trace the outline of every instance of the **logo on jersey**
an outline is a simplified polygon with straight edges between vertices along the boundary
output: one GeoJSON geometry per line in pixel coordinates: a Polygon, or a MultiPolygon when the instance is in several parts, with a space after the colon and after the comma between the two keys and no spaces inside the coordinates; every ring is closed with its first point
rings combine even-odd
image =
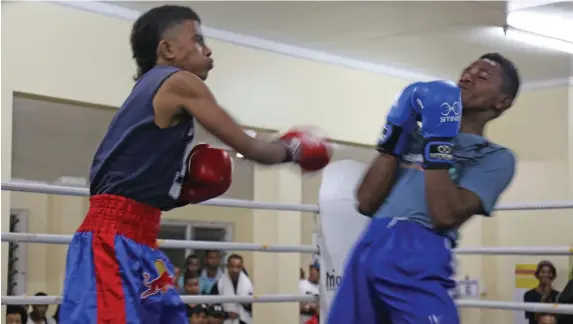
{"type": "Polygon", "coordinates": [[[462,106],[459,102],[455,102],[451,104],[447,102],[443,102],[441,106],[442,110],[440,120],[441,123],[450,122],[459,122],[461,119],[462,106]]]}
{"type": "Polygon", "coordinates": [[[170,289],[174,289],[174,276],[170,274],[163,260],[158,259],[154,263],[158,275],[152,279],[152,275],[150,273],[146,272],[143,273],[144,279],[143,284],[146,288],[146,290],[142,292],[141,297],[143,299],[158,293],[164,293],[170,289]]]}

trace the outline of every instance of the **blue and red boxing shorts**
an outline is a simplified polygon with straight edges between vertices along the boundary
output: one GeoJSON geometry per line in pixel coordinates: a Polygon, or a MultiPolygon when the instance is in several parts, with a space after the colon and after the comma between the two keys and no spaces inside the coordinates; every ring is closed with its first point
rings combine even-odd
{"type": "Polygon", "coordinates": [[[459,318],[456,306],[450,292],[455,286],[455,282],[452,278],[454,273],[449,239],[414,221],[400,218],[374,218],[352,251],[345,268],[342,281],[330,307],[327,322],[329,324],[441,324],[459,324],[459,318]]]}
{"type": "Polygon", "coordinates": [[[168,258],[159,250],[156,242],[160,226],[160,210],[119,196],[111,195],[98,195],[90,198],[90,208],[84,221],[73,237],[68,250],[63,297],[59,317],[59,324],[137,324],[154,323],[184,324],[188,323],[185,304],[181,300],[174,286],[174,267],[168,258]]]}

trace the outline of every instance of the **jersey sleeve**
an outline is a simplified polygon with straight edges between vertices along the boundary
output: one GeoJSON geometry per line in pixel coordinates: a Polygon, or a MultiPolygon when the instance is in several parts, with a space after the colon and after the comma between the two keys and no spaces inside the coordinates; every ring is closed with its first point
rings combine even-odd
{"type": "Polygon", "coordinates": [[[480,198],[483,210],[485,216],[489,216],[494,208],[499,197],[509,184],[514,176],[516,160],[512,152],[506,149],[501,149],[491,153],[478,160],[476,164],[467,169],[460,179],[458,186],[474,193],[480,198]]]}

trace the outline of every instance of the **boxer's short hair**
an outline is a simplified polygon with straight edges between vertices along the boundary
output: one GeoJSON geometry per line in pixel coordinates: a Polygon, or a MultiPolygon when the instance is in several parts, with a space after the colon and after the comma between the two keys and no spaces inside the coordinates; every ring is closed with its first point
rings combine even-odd
{"type": "Polygon", "coordinates": [[[189,7],[174,5],[163,5],[165,6],[156,7],[142,14],[135,22],[132,27],[130,39],[132,55],[136,62],[138,70],[136,77],[138,79],[150,70],[156,65],[157,57],[157,47],[164,33],[177,25],[189,20],[201,22],[199,15],[189,7]]]}
{"type": "Polygon", "coordinates": [[[490,60],[500,65],[503,80],[502,91],[513,99],[517,97],[520,87],[521,82],[518,70],[513,63],[508,59],[499,53],[488,53],[481,56],[480,59],[490,60]]]}

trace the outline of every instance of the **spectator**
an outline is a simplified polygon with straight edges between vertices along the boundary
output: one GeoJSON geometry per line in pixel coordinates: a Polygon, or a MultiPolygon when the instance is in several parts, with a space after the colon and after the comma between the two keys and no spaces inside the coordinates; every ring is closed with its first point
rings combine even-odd
{"type": "Polygon", "coordinates": [[[198,277],[200,274],[200,269],[201,265],[200,260],[196,255],[192,254],[186,257],[185,263],[185,267],[183,271],[179,273],[176,281],[178,289],[181,289],[184,285],[184,279],[191,276],[198,277]]]}
{"type": "MultiPolygon", "coordinates": [[[[549,261],[544,260],[539,263],[536,270],[535,275],[539,282],[537,287],[526,292],[524,296],[524,302],[535,303],[552,303],[556,302],[559,292],[552,287],[552,283],[556,277],[556,267],[549,261]]],[[[525,312],[525,317],[529,320],[529,324],[536,324],[540,323],[541,316],[542,314],[530,312],[525,312]]]]}
{"type": "MultiPolygon", "coordinates": [[[[570,279],[571,278],[568,282],[563,291],[557,298],[557,302],[563,304],[573,304],[573,268],[570,279]]],[[[573,324],[573,315],[569,314],[557,314],[558,324],[573,324]]]]}
{"type": "Polygon", "coordinates": [[[547,314],[543,314],[545,315],[540,315],[538,324],[557,324],[556,319],[553,315],[547,314]]]}
{"type": "MultiPolygon", "coordinates": [[[[248,296],[252,295],[253,291],[252,283],[248,276],[243,272],[243,258],[237,254],[233,254],[228,257],[227,264],[227,270],[213,286],[211,292],[212,295],[228,296],[248,296]]],[[[225,324],[252,324],[252,304],[248,303],[238,304],[240,303],[227,303],[222,305],[225,313],[225,324]]]]}
{"type": "MultiPolygon", "coordinates": [[[[53,318],[46,315],[49,307],[48,305],[31,305],[33,311],[29,313],[28,318],[27,324],[56,324],[56,322],[53,318]]],[[[47,293],[39,292],[34,295],[37,296],[47,296],[47,293]]]]}
{"type": "Polygon", "coordinates": [[[201,273],[200,280],[200,286],[201,294],[209,294],[213,286],[221,276],[222,276],[223,272],[220,266],[221,258],[220,251],[214,250],[207,250],[206,253],[204,268],[201,273]]]}
{"type": "Polygon", "coordinates": [[[7,305],[6,308],[6,319],[5,323],[8,324],[25,324],[27,321],[27,316],[26,311],[23,306],[17,305],[7,305]]]}
{"type": "Polygon", "coordinates": [[[225,314],[222,305],[218,304],[214,304],[216,305],[211,305],[211,306],[208,310],[208,317],[207,324],[223,324],[225,319],[225,314]]]}
{"type": "Polygon", "coordinates": [[[190,306],[187,311],[187,315],[189,320],[189,324],[206,324],[207,322],[207,306],[204,304],[198,304],[194,305],[187,305],[190,306]]]}
{"type": "MultiPolygon", "coordinates": [[[[309,266],[309,272],[308,279],[304,279],[300,281],[299,286],[300,293],[306,295],[319,295],[320,264],[317,261],[309,266]]],[[[304,324],[308,322],[313,316],[317,314],[318,305],[315,301],[311,303],[300,303],[300,323],[304,324]]]]}
{"type": "Polygon", "coordinates": [[[60,305],[58,305],[55,312],[53,316],[52,316],[56,323],[58,323],[60,320],[59,319],[60,305]]]}
{"type": "Polygon", "coordinates": [[[195,275],[191,274],[185,278],[183,287],[184,289],[184,293],[187,295],[200,295],[201,291],[200,290],[199,279],[198,275],[195,275]]]}

